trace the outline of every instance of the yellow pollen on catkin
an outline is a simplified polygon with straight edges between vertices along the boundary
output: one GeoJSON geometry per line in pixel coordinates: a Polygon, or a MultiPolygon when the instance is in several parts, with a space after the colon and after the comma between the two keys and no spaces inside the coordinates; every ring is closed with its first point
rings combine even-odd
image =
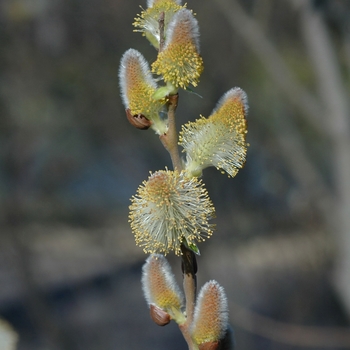
{"type": "Polygon", "coordinates": [[[199,35],[198,24],[191,11],[186,9],[180,9],[175,15],[166,32],[166,39],[164,49],[158,55],[157,59],[152,65],[152,72],[159,75],[163,76],[164,81],[170,83],[177,88],[180,87],[184,89],[191,84],[197,86],[200,76],[203,71],[203,60],[199,53],[199,35]]]}
{"type": "Polygon", "coordinates": [[[202,117],[194,122],[189,122],[183,126],[179,136],[179,144],[183,147],[186,154],[186,171],[193,176],[200,176],[203,169],[210,166],[214,166],[221,171],[225,171],[230,177],[234,177],[240,169],[244,166],[246,157],[247,149],[246,137],[247,133],[247,123],[245,117],[247,112],[246,97],[245,93],[239,88],[235,88],[228,91],[219,102],[218,106],[209,118],[202,117]]]}
{"type": "Polygon", "coordinates": [[[129,101],[129,107],[133,115],[142,114],[148,116],[158,112],[161,109],[165,102],[161,100],[159,101],[155,101],[151,98],[156,89],[149,84],[144,78],[144,73],[136,57],[131,57],[128,63],[128,67],[126,71],[127,96],[129,101]]]}
{"type": "Polygon", "coordinates": [[[157,305],[163,309],[168,309],[171,307],[178,309],[181,307],[180,301],[175,293],[169,290],[165,291],[161,292],[163,293],[157,293],[155,300],[156,305],[157,305]]]}
{"type": "Polygon", "coordinates": [[[146,263],[143,265],[142,272],[143,270],[141,282],[144,294],[149,306],[154,305],[161,309],[171,316],[179,325],[186,321],[184,314],[181,312],[184,305],[184,297],[176,281],[169,264],[165,257],[159,254],[152,254],[146,259],[146,263]]]}
{"type": "Polygon", "coordinates": [[[128,109],[128,115],[135,116],[141,115],[145,117],[151,122],[150,125],[159,135],[166,133],[167,129],[167,122],[161,118],[161,111],[166,102],[166,98],[161,98],[157,100],[153,99],[153,96],[158,87],[156,82],[152,76],[149,65],[141,53],[133,49],[129,49],[124,54],[121,60],[119,72],[119,79],[121,90],[121,94],[125,108],[128,109]]]}
{"type": "Polygon", "coordinates": [[[162,309],[167,310],[171,307],[178,309],[180,309],[182,305],[182,300],[177,289],[173,287],[174,282],[169,283],[169,276],[164,273],[164,269],[160,263],[157,267],[158,260],[153,259],[153,269],[149,268],[147,277],[149,281],[148,282],[149,293],[152,297],[152,302],[162,309]]]}
{"type": "Polygon", "coordinates": [[[152,65],[152,70],[155,74],[162,75],[165,82],[169,82],[176,87],[185,88],[191,84],[196,87],[197,85],[201,74],[204,68],[201,56],[197,53],[195,44],[190,43],[175,43],[169,45],[163,52],[159,53],[157,60],[152,65]]]}
{"type": "Polygon", "coordinates": [[[237,98],[232,97],[227,99],[227,100],[215,113],[210,116],[210,118],[213,122],[217,121],[222,123],[232,130],[236,131],[237,135],[239,135],[242,140],[245,140],[247,132],[247,122],[245,118],[244,104],[237,98]]]}
{"type": "Polygon", "coordinates": [[[159,47],[160,36],[158,19],[159,20],[161,13],[164,13],[164,22],[165,30],[175,13],[181,9],[186,7],[186,5],[180,5],[175,2],[177,1],[169,0],[159,0],[153,2],[152,6],[147,9],[142,11],[134,20],[133,26],[136,28],[135,31],[140,32],[157,48],[159,47]]]}
{"type": "Polygon", "coordinates": [[[136,244],[141,247],[147,253],[162,253],[166,254],[173,250],[177,255],[181,255],[181,245],[184,241],[189,245],[193,245],[204,240],[212,235],[213,229],[213,225],[208,221],[215,216],[215,210],[206,190],[202,182],[195,178],[187,178],[185,174],[174,171],[165,170],[156,172],[149,177],[148,181],[144,181],[137,191],[137,194],[131,199],[132,203],[130,207],[129,221],[135,237],[136,244]]]}

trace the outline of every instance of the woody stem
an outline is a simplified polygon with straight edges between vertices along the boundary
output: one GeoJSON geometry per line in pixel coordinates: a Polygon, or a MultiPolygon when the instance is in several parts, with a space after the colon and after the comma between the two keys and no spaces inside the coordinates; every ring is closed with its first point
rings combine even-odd
{"type": "MultiPolygon", "coordinates": [[[[187,317],[186,321],[180,328],[187,343],[188,343],[189,349],[193,349],[194,344],[189,333],[189,328],[192,323],[196,296],[196,278],[197,266],[195,254],[189,249],[185,245],[181,245],[183,278],[183,284],[186,301],[186,313],[187,317]]],[[[176,130],[175,117],[175,113],[178,101],[178,94],[168,96],[168,129],[167,133],[160,136],[160,139],[164,146],[169,152],[173,165],[174,169],[180,171],[182,170],[182,164],[178,148],[178,135],[176,130]]]]}
{"type": "Polygon", "coordinates": [[[181,172],[182,168],[182,164],[179,153],[178,146],[178,138],[175,121],[175,113],[177,105],[178,99],[178,94],[173,95],[169,95],[168,100],[168,129],[167,133],[160,136],[160,139],[164,146],[168,151],[170,155],[173,165],[174,169],[181,172]]]}
{"type": "MultiPolygon", "coordinates": [[[[195,348],[189,332],[189,328],[193,320],[196,295],[196,287],[197,283],[196,279],[197,265],[195,254],[182,244],[181,246],[182,258],[183,286],[186,299],[186,313],[187,317],[186,322],[182,325],[180,325],[180,329],[188,345],[190,350],[194,350],[195,348]]],[[[171,158],[174,170],[181,172],[183,168],[178,148],[178,137],[175,120],[175,114],[178,103],[178,94],[168,95],[168,129],[167,133],[160,136],[160,140],[169,153],[171,158]]],[[[160,36],[159,53],[164,49],[164,12],[161,12],[159,19],[159,26],[160,36]]]]}
{"type": "Polygon", "coordinates": [[[189,249],[183,245],[181,245],[182,257],[183,282],[186,299],[186,312],[187,316],[186,323],[187,328],[192,324],[195,304],[196,295],[197,279],[196,281],[197,264],[195,254],[189,249]]]}

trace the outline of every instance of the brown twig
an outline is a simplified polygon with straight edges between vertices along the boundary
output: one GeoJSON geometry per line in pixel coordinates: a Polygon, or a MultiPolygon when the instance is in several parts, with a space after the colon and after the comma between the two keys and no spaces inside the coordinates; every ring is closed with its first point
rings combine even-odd
{"type": "Polygon", "coordinates": [[[182,169],[182,164],[178,148],[178,139],[175,120],[175,112],[177,107],[178,99],[178,94],[174,95],[170,95],[168,98],[168,129],[167,133],[160,136],[160,139],[164,146],[168,151],[170,155],[173,165],[174,169],[180,172],[182,169]]]}
{"type": "Polygon", "coordinates": [[[292,324],[278,321],[272,319],[258,314],[243,307],[236,303],[232,302],[230,304],[230,308],[232,312],[232,321],[234,325],[240,328],[280,343],[303,347],[326,348],[340,348],[349,349],[350,345],[350,335],[349,328],[335,327],[316,327],[292,324]]]}
{"type": "Polygon", "coordinates": [[[181,245],[182,257],[182,266],[184,281],[184,288],[186,296],[186,302],[187,322],[188,324],[192,323],[195,303],[196,291],[196,280],[197,264],[195,254],[189,249],[183,245],[181,245]]]}
{"type": "Polygon", "coordinates": [[[197,282],[196,278],[197,266],[196,258],[193,252],[183,245],[181,245],[182,259],[183,284],[186,301],[186,322],[182,325],[180,325],[180,329],[188,345],[190,350],[195,349],[193,343],[192,339],[189,333],[189,328],[193,320],[194,309],[196,296],[197,282]]]}
{"type": "MultiPolygon", "coordinates": [[[[185,323],[179,326],[180,329],[188,345],[190,350],[195,349],[193,342],[189,333],[189,327],[192,323],[196,296],[196,278],[197,266],[195,254],[183,245],[181,245],[182,259],[183,283],[184,290],[186,301],[186,312],[187,318],[185,323]]],[[[178,101],[178,94],[174,95],[170,95],[168,103],[168,132],[160,136],[160,139],[164,146],[168,151],[170,155],[174,169],[180,171],[182,170],[182,164],[178,148],[178,135],[176,130],[175,113],[178,101]]]]}

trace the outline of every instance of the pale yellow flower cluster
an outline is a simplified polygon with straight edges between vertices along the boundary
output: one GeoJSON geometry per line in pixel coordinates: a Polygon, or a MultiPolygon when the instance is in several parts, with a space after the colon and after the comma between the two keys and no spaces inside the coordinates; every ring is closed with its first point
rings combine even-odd
{"type": "Polygon", "coordinates": [[[168,26],[176,12],[186,7],[186,5],[182,6],[181,1],[165,0],[156,0],[154,1],[148,1],[148,8],[142,11],[141,14],[136,17],[134,23],[135,31],[140,32],[146,37],[155,48],[159,49],[160,37],[159,23],[158,21],[162,13],[164,13],[164,21],[165,31],[167,30],[168,26]]]}
{"type": "Polygon", "coordinates": [[[166,39],[164,49],[158,55],[157,59],[152,65],[152,71],[157,74],[163,76],[164,81],[171,84],[177,88],[180,87],[184,89],[191,84],[196,87],[203,68],[203,61],[199,53],[199,37],[198,24],[191,11],[186,9],[181,9],[175,14],[171,23],[170,23],[166,32],[166,39]]]}
{"type": "MultiPolygon", "coordinates": [[[[164,325],[173,320],[182,326],[186,321],[186,315],[183,310],[184,306],[184,297],[176,281],[169,264],[163,255],[157,254],[151,254],[143,265],[142,284],[144,295],[153,315],[155,322],[160,325],[164,325]]],[[[209,347],[217,344],[225,335],[228,330],[228,305],[226,295],[224,289],[216,281],[211,280],[202,287],[197,298],[195,307],[193,320],[189,327],[189,334],[195,344],[199,345],[199,350],[202,344],[208,344],[208,349],[216,349],[216,347],[209,347]]]]}
{"type": "MultiPolygon", "coordinates": [[[[234,88],[225,93],[211,114],[208,118],[202,117],[183,126],[179,136],[179,143],[183,148],[186,158],[183,172],[165,170],[155,172],[139,187],[130,207],[129,221],[137,244],[147,253],[168,253],[173,250],[177,255],[181,254],[181,244],[199,253],[196,243],[212,236],[213,226],[208,221],[214,217],[215,211],[204,185],[198,178],[206,167],[213,166],[233,178],[244,165],[247,151],[246,135],[247,131],[246,117],[248,109],[246,93],[239,88],[234,88]]],[[[182,5],[180,0],[147,0],[148,8],[135,18],[134,26],[158,49],[157,59],[150,66],[139,51],[130,48],[122,57],[119,75],[123,101],[128,114],[135,126],[141,129],[153,128],[159,135],[165,135],[168,130],[167,120],[163,112],[171,94],[175,94],[179,88],[187,90],[190,85],[196,86],[203,69],[203,62],[199,52],[199,33],[198,24],[191,10],[182,5]],[[160,18],[164,19],[164,31],[160,30],[160,18]],[[160,79],[166,84],[157,86],[160,79]],[[158,79],[153,78],[152,73],[158,75],[158,79]]]]}
{"type": "Polygon", "coordinates": [[[184,244],[195,249],[196,242],[200,242],[211,236],[213,231],[213,225],[208,221],[215,216],[215,209],[202,182],[196,178],[189,178],[182,172],[165,170],[153,173],[139,188],[136,195],[132,199],[129,217],[132,230],[135,236],[136,244],[143,248],[146,253],[162,253],[166,254],[173,250],[177,255],[181,254],[180,245],[184,244]]]}
{"type": "Polygon", "coordinates": [[[152,63],[152,70],[140,52],[132,49],[128,50],[124,55],[121,61],[119,77],[123,100],[125,108],[134,116],[141,115],[151,121],[151,126],[159,135],[167,132],[167,121],[162,119],[160,111],[167,101],[167,95],[177,93],[178,88],[186,89],[190,85],[197,86],[201,74],[203,70],[203,61],[199,53],[199,34],[198,23],[190,10],[186,9],[186,5],[181,5],[181,1],[169,0],[149,0],[147,9],[142,11],[135,19],[134,25],[137,31],[141,32],[152,44],[158,51],[157,59],[152,63]],[[157,80],[161,80],[166,84],[159,87],[151,73],[159,76],[157,80]],[[164,27],[161,33],[159,20],[164,14],[164,27]],[[162,41],[165,47],[159,47],[162,41]]]}
{"type": "Polygon", "coordinates": [[[150,308],[151,317],[156,324],[163,326],[173,320],[178,323],[190,348],[202,350],[221,348],[229,343],[228,306],[224,289],[215,281],[209,281],[202,287],[196,301],[193,283],[194,259],[191,268],[187,267],[188,249],[199,255],[197,244],[211,237],[214,227],[211,221],[215,216],[215,209],[200,178],[205,168],[213,166],[230,177],[234,177],[245,164],[247,149],[247,123],[246,118],[248,110],[247,96],[241,88],[233,88],[223,95],[208,118],[203,117],[183,125],[178,140],[176,135],[174,117],[179,89],[190,91],[190,85],[196,87],[203,70],[203,61],[200,53],[198,23],[193,14],[180,0],[147,0],[147,9],[135,18],[134,26],[136,32],[141,32],[158,51],[155,61],[150,66],[139,51],[130,48],[122,57],[119,75],[122,97],[127,113],[128,120],[137,128],[145,130],[151,127],[158,133],[165,147],[170,152],[175,168],[174,172],[167,169],[154,172],[139,187],[135,195],[131,198],[129,221],[137,245],[150,255],[143,267],[142,284],[144,294],[150,308]],[[185,254],[183,262],[185,279],[187,283],[185,290],[186,298],[190,297],[190,303],[186,299],[186,310],[183,296],[167,261],[164,256],[172,251],[177,255],[185,254]],[[171,152],[177,147],[178,142],[186,156],[182,163],[178,155],[171,152]],[[192,280],[188,285],[189,276],[192,280]],[[169,127],[167,118],[169,113],[169,127]]]}
{"type": "Polygon", "coordinates": [[[220,100],[210,116],[207,118],[202,117],[194,122],[190,122],[184,125],[180,134],[180,140],[179,144],[183,147],[183,151],[186,152],[186,171],[193,176],[200,176],[206,167],[213,166],[226,172],[229,176],[233,177],[237,174],[238,170],[244,166],[247,152],[247,145],[246,141],[247,127],[246,117],[248,109],[247,97],[244,91],[239,88],[235,88],[228,91],[220,100]]]}
{"type": "Polygon", "coordinates": [[[125,107],[129,109],[132,115],[142,115],[152,122],[152,128],[159,134],[164,134],[167,130],[167,124],[161,119],[159,114],[165,104],[165,100],[154,100],[152,97],[156,90],[157,85],[150,72],[148,63],[144,58],[141,53],[133,49],[129,49],[124,54],[121,60],[120,69],[119,73],[122,96],[125,107]]]}
{"type": "Polygon", "coordinates": [[[168,262],[163,255],[157,254],[153,254],[148,257],[143,267],[142,282],[143,290],[146,300],[149,305],[153,304],[165,311],[173,319],[178,323],[182,323],[185,321],[185,317],[182,313],[182,309],[184,306],[184,297],[180,289],[177,284],[168,262]]]}

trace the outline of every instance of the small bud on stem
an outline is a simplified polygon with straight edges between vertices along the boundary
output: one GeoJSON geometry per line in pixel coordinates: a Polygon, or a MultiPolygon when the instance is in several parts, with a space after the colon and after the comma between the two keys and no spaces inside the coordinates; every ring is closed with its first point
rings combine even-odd
{"type": "Polygon", "coordinates": [[[165,311],[154,304],[150,304],[150,314],[152,319],[156,324],[160,326],[164,326],[170,323],[171,319],[171,316],[166,312],[165,311]]]}
{"type": "Polygon", "coordinates": [[[127,118],[131,125],[132,125],[138,129],[143,130],[147,130],[152,124],[152,122],[145,117],[145,116],[141,114],[133,115],[128,107],[126,110],[126,114],[127,118]]]}

